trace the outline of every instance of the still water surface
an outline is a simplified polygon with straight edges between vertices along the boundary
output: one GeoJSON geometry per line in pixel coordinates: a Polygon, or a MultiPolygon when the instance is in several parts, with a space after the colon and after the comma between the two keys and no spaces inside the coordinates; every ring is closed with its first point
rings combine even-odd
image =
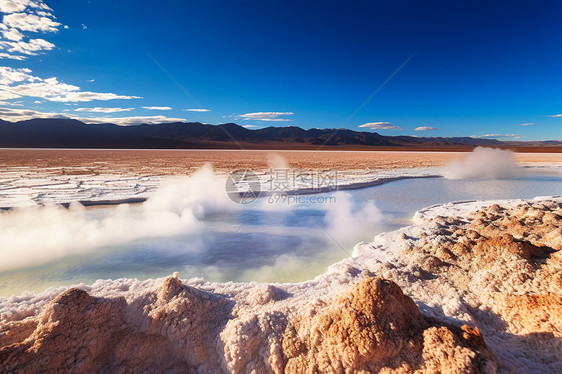
{"type": "MultiPolygon", "coordinates": [[[[105,246],[77,255],[68,255],[39,266],[0,272],[0,296],[4,297],[28,291],[40,292],[48,287],[92,282],[98,279],[116,279],[122,277],[143,279],[166,276],[178,270],[182,278],[201,277],[210,281],[247,281],[292,282],[310,279],[324,272],[328,266],[348,256],[358,241],[371,241],[374,235],[408,225],[415,211],[434,204],[464,200],[530,198],[537,196],[562,195],[562,176],[558,173],[534,172],[523,177],[501,180],[450,180],[442,178],[412,179],[401,180],[382,185],[350,191],[336,196],[340,200],[329,199],[330,195],[325,195],[324,203],[311,203],[292,206],[271,206],[266,199],[234,209],[217,212],[204,217],[202,229],[187,235],[141,239],[116,246],[105,246]],[[376,217],[353,216],[353,212],[361,209],[368,202],[374,203],[380,212],[376,217]],[[330,223],[327,214],[344,216],[350,212],[342,204],[351,209],[351,215],[330,223]]],[[[89,219],[101,219],[115,207],[88,210],[89,219]]]]}

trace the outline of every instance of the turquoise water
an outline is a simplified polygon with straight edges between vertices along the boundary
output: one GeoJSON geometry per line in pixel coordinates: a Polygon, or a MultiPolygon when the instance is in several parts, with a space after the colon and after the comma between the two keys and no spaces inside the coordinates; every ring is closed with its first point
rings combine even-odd
{"type": "MultiPolygon", "coordinates": [[[[182,278],[201,277],[210,281],[247,281],[292,282],[310,279],[326,270],[329,265],[350,255],[354,244],[360,241],[371,241],[374,235],[409,224],[414,212],[429,205],[462,200],[530,198],[537,196],[562,194],[562,176],[553,174],[535,172],[524,177],[500,180],[450,180],[442,178],[407,179],[367,188],[349,191],[345,195],[336,195],[339,200],[327,199],[335,195],[321,195],[326,198],[322,203],[306,203],[292,206],[274,207],[269,205],[265,199],[248,205],[207,215],[203,220],[201,229],[189,234],[135,240],[116,246],[103,246],[78,254],[68,254],[41,265],[0,272],[0,296],[19,294],[25,290],[39,292],[50,286],[91,283],[97,279],[113,279],[124,277],[143,279],[166,276],[178,270],[182,278]],[[353,214],[370,202],[374,203],[380,212],[376,217],[358,222],[361,213],[353,214]],[[326,214],[345,216],[345,203],[353,207],[351,216],[331,223],[326,214]]],[[[95,220],[109,214],[115,207],[107,207],[87,211],[88,218],[95,220]]]]}

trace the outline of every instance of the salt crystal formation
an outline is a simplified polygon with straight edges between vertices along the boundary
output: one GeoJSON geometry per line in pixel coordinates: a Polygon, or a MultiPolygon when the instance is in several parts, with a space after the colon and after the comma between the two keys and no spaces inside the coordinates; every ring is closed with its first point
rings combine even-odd
{"type": "Polygon", "coordinates": [[[357,244],[353,257],[332,266],[327,273],[311,281],[296,284],[208,283],[198,280],[181,281],[177,274],[163,280],[138,281],[134,280],[99,281],[92,285],[0,300],[0,371],[21,373],[40,372],[86,372],[313,373],[317,372],[350,373],[429,373],[562,372],[562,197],[530,201],[458,204],[430,208],[418,213],[416,225],[376,237],[372,243],[357,244]]]}

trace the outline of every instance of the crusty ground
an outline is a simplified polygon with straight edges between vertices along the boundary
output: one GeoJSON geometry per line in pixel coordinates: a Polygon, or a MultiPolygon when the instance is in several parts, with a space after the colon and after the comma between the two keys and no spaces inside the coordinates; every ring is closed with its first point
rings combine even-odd
{"type": "MultiPolygon", "coordinates": [[[[0,363],[3,371],[14,373],[51,372],[100,372],[123,373],[135,372],[204,373],[383,373],[494,373],[497,366],[496,356],[486,345],[478,329],[467,326],[460,328],[425,318],[411,299],[403,294],[396,284],[379,278],[369,277],[319,306],[312,300],[299,311],[281,309],[265,314],[251,309],[242,314],[230,311],[233,303],[227,297],[205,293],[184,285],[176,278],[166,278],[162,286],[129,304],[122,298],[99,298],[79,289],[69,289],[50,302],[41,314],[18,321],[0,324],[0,363]]],[[[264,295],[257,290],[250,294],[248,300],[260,303],[275,302],[264,295]]]]}
{"type": "MultiPolygon", "coordinates": [[[[243,151],[222,150],[220,151],[180,150],[81,150],[0,149],[0,168],[25,167],[42,170],[46,168],[54,168],[53,172],[61,174],[87,174],[166,175],[189,174],[206,163],[210,163],[219,171],[230,171],[240,169],[262,170],[268,168],[268,154],[277,153],[283,157],[291,168],[354,170],[386,170],[404,168],[443,166],[453,159],[462,158],[465,154],[454,152],[410,152],[388,151],[243,151]]],[[[543,154],[521,153],[516,155],[516,160],[521,163],[550,162],[562,163],[562,153],[543,154]]]]}
{"type": "MultiPolygon", "coordinates": [[[[562,202],[545,200],[538,202],[527,202],[506,208],[496,204],[473,212],[466,217],[446,217],[438,216],[431,219],[432,231],[424,232],[409,245],[400,255],[408,270],[392,271],[385,273],[400,284],[405,284],[413,269],[421,274],[425,274],[426,282],[438,283],[454,291],[455,295],[460,295],[460,305],[455,308],[464,310],[481,330],[485,338],[495,337],[493,348],[503,351],[503,356],[508,357],[511,350],[517,356],[528,354],[550,368],[548,372],[559,372],[562,368],[562,259],[562,202]]],[[[506,363],[505,371],[520,372],[513,364],[506,363]]]]}
{"type": "Polygon", "coordinates": [[[248,284],[187,285],[175,276],[154,287],[127,286],[122,282],[122,289],[96,296],[80,289],[68,289],[41,307],[23,305],[0,323],[0,367],[9,372],[24,373],[41,371],[74,372],[142,372],[154,370],[162,372],[303,373],[492,373],[562,372],[562,198],[523,202],[517,205],[491,205],[461,216],[432,216],[417,227],[416,237],[396,238],[394,245],[403,248],[393,261],[375,265],[356,274],[361,255],[338,267],[334,264],[333,272],[308,283],[306,289],[294,285],[248,284]],[[441,304],[427,305],[433,295],[441,304]]]}

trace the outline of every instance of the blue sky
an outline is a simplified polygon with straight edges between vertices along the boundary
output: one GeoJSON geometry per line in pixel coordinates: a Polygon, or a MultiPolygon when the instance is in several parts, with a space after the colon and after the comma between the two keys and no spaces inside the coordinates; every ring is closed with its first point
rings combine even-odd
{"type": "Polygon", "coordinates": [[[387,135],[450,136],[488,136],[506,140],[562,139],[562,112],[562,2],[556,1],[337,1],[185,1],[27,0],[0,0],[2,15],[0,49],[0,119],[17,120],[40,116],[65,116],[95,123],[106,121],[127,124],[181,120],[213,123],[235,122],[245,126],[295,126],[375,131],[387,135]]]}

